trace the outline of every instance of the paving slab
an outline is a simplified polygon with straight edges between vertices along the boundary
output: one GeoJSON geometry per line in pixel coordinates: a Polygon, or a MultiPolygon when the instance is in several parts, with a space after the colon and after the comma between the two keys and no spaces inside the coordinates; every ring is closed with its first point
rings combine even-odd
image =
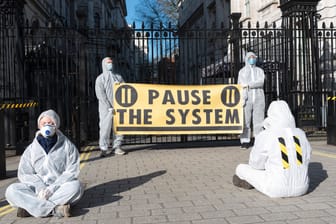
{"type": "Polygon", "coordinates": [[[238,163],[248,162],[249,150],[242,149],[238,146],[214,146],[210,143],[205,147],[182,147],[170,148],[149,146],[125,146],[128,154],[124,156],[112,156],[104,158],[99,158],[99,152],[94,145],[85,147],[80,179],[86,186],[85,194],[78,204],[73,207],[73,217],[60,219],[52,217],[44,218],[17,218],[15,208],[6,213],[9,208],[4,198],[4,191],[9,184],[16,181],[15,177],[19,156],[13,156],[7,159],[8,163],[7,169],[11,177],[0,181],[0,223],[48,223],[59,224],[68,223],[101,224],[105,223],[140,224],[213,224],[218,223],[222,224],[267,223],[271,224],[282,223],[335,223],[336,217],[336,146],[329,145],[323,140],[310,142],[314,150],[309,168],[309,174],[311,182],[308,194],[294,198],[281,198],[273,199],[266,196],[253,189],[249,190],[240,189],[232,185],[232,176],[238,163]]]}

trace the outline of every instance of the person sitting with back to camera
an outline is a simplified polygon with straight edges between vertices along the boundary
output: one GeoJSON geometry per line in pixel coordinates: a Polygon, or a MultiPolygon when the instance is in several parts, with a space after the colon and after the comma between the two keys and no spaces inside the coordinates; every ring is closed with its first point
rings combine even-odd
{"type": "Polygon", "coordinates": [[[285,101],[273,101],[270,105],[267,112],[267,117],[263,123],[264,130],[257,135],[255,140],[255,144],[251,151],[248,164],[239,164],[236,168],[236,173],[233,177],[233,185],[247,189],[254,188],[270,197],[293,197],[303,195],[308,191],[309,185],[308,168],[311,155],[311,146],[303,130],[296,128],[294,117],[285,101]]]}

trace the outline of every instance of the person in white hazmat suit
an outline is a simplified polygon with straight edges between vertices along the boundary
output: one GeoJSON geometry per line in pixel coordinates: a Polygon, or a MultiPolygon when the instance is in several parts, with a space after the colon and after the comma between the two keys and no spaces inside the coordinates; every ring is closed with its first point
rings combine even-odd
{"type": "MultiPolygon", "coordinates": [[[[95,88],[96,96],[98,100],[99,108],[99,145],[101,152],[101,157],[104,157],[108,155],[108,150],[112,128],[113,122],[113,116],[115,112],[113,105],[113,83],[123,83],[124,81],[121,75],[113,73],[113,60],[109,57],[105,57],[102,61],[102,72],[97,78],[95,84],[95,88]]],[[[123,135],[113,135],[114,139],[113,146],[114,153],[118,155],[123,155],[126,153],[121,149],[121,145],[123,140],[123,135]]]]}
{"type": "Polygon", "coordinates": [[[294,118],[286,102],[284,101],[272,101],[267,112],[267,117],[263,123],[264,130],[256,137],[254,146],[251,151],[248,164],[239,164],[236,168],[236,173],[233,177],[233,185],[247,189],[254,188],[272,198],[281,197],[293,197],[302,195],[307,192],[309,185],[308,168],[311,155],[311,147],[304,132],[300,129],[296,127],[294,118]]]}
{"type": "Polygon", "coordinates": [[[41,113],[37,122],[39,128],[33,141],[25,150],[20,159],[18,170],[18,177],[19,183],[12,183],[6,190],[5,196],[10,205],[18,208],[17,213],[17,217],[26,217],[30,216],[39,217],[44,217],[52,215],[59,217],[68,217],[71,215],[70,210],[70,206],[78,201],[84,193],[78,178],[80,171],[80,162],[79,153],[76,147],[59,129],[60,123],[60,119],[57,113],[53,110],[48,110],[41,113]]]}
{"type": "Polygon", "coordinates": [[[245,57],[245,66],[239,71],[238,78],[238,84],[242,85],[243,89],[242,95],[243,99],[244,119],[244,124],[243,131],[240,137],[241,146],[244,148],[249,148],[251,145],[251,119],[253,122],[253,135],[255,136],[261,132],[262,128],[262,121],[264,120],[265,106],[265,98],[263,89],[265,76],[263,69],[256,66],[257,56],[252,52],[248,52],[245,57]]]}

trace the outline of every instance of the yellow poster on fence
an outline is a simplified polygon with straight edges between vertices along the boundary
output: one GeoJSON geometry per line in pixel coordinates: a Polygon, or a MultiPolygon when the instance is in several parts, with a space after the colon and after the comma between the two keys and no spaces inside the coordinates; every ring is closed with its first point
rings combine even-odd
{"type": "Polygon", "coordinates": [[[117,134],[128,135],[137,135],[150,134],[154,135],[181,134],[210,134],[241,133],[243,126],[243,116],[241,90],[241,85],[170,85],[148,84],[141,84],[122,83],[114,85],[114,107],[115,111],[114,122],[114,130],[117,134]]]}

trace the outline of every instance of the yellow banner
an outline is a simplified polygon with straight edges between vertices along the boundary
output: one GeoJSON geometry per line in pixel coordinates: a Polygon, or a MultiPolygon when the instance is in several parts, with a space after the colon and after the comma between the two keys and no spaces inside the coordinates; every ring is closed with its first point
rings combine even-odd
{"type": "Polygon", "coordinates": [[[149,134],[157,135],[176,134],[208,134],[241,133],[243,126],[243,115],[241,89],[241,85],[170,85],[122,83],[114,85],[114,107],[115,111],[114,122],[114,131],[118,134],[126,135],[149,134]]]}

